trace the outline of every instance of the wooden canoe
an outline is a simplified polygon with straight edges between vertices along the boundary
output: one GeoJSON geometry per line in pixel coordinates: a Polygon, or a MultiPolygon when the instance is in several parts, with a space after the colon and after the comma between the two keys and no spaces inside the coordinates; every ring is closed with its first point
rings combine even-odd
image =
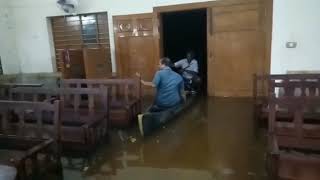
{"type": "Polygon", "coordinates": [[[173,120],[188,108],[195,102],[197,96],[191,96],[189,97],[188,97],[185,103],[181,105],[164,111],[158,112],[152,112],[148,111],[143,114],[138,115],[139,129],[142,136],[147,136],[151,134],[157,129],[158,129],[167,123],[173,120]]]}

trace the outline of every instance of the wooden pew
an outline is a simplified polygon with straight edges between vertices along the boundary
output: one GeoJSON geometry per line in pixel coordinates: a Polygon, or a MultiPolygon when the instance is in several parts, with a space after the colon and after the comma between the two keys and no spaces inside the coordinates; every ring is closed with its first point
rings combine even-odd
{"type": "Polygon", "coordinates": [[[316,180],[320,179],[320,101],[320,97],[310,96],[303,96],[297,97],[293,96],[279,97],[272,96],[269,100],[270,112],[269,110],[268,151],[268,166],[271,177],[275,180],[285,180],[290,179],[295,180],[316,180]],[[316,108],[317,111],[313,112],[313,116],[311,119],[308,113],[316,108]],[[279,115],[284,113],[283,109],[286,109],[287,116],[279,115]]]}
{"type": "Polygon", "coordinates": [[[268,97],[275,93],[278,97],[285,96],[320,96],[320,74],[284,74],[282,75],[254,75],[253,88],[254,110],[254,116],[257,121],[263,119],[267,119],[268,115],[268,97]]]}
{"type": "Polygon", "coordinates": [[[20,87],[41,87],[45,84],[41,83],[1,83],[0,86],[0,99],[3,100],[7,100],[9,95],[8,96],[8,92],[9,92],[11,88],[20,87]]]}
{"type": "MultiPolygon", "coordinates": [[[[107,136],[109,111],[108,94],[108,88],[102,88],[93,89],[85,88],[50,88],[52,89],[44,88],[15,88],[10,90],[10,99],[18,100],[39,101],[49,101],[53,99],[59,99],[61,103],[62,139],[62,146],[64,151],[71,152],[73,151],[89,153],[94,150],[97,145],[107,136]]],[[[45,123],[51,123],[47,121],[44,119],[45,123]]]]}
{"type": "Polygon", "coordinates": [[[279,95],[282,96],[319,96],[319,92],[320,74],[290,74],[286,75],[272,75],[268,78],[269,82],[269,94],[274,93],[277,89],[275,88],[279,88],[279,95]]]}
{"type": "Polygon", "coordinates": [[[59,147],[61,125],[60,118],[59,101],[55,101],[54,103],[28,102],[0,101],[0,117],[1,121],[0,130],[0,164],[17,167],[17,180],[40,178],[38,177],[49,171],[58,172],[57,177],[61,178],[62,174],[59,147]],[[52,124],[43,124],[43,114],[50,114],[52,119],[52,124]],[[26,116],[32,117],[35,121],[35,123],[31,124],[25,122],[26,116]],[[38,154],[43,154],[46,156],[41,159],[38,154]]]}
{"type": "Polygon", "coordinates": [[[137,115],[141,113],[142,109],[141,86],[139,79],[65,79],[61,81],[61,87],[74,88],[84,87],[93,88],[109,87],[111,92],[110,93],[111,97],[110,104],[110,122],[113,127],[127,127],[131,125],[136,121],[137,115]]]}

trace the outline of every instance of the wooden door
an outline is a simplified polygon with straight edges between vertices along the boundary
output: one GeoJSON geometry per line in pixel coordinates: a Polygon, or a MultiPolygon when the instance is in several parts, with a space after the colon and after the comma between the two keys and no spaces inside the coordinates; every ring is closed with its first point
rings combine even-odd
{"type": "Polygon", "coordinates": [[[263,30],[264,9],[260,1],[246,3],[224,6],[208,7],[208,94],[212,96],[239,97],[252,95],[252,88],[253,74],[258,73],[265,73],[269,70],[265,59],[265,53],[264,49],[265,45],[265,40],[263,30]]]}
{"type": "Polygon", "coordinates": [[[98,48],[84,48],[83,52],[84,60],[84,64],[86,76],[87,79],[89,79],[110,78],[112,75],[112,67],[110,58],[110,53],[109,49],[108,49],[102,47],[98,48]]]}
{"type": "Polygon", "coordinates": [[[60,51],[58,52],[59,56],[59,58],[62,62],[62,64],[61,71],[64,79],[70,79],[74,78],[78,79],[82,79],[86,77],[85,72],[84,64],[83,51],[80,49],[68,49],[70,50],[66,50],[60,51]]]}
{"type": "Polygon", "coordinates": [[[152,14],[140,14],[136,15],[113,16],[116,49],[117,67],[117,73],[122,77],[134,77],[136,72],[141,73],[143,79],[150,81],[153,77],[155,72],[157,63],[154,58],[154,49],[153,26],[153,21],[152,14]]]}

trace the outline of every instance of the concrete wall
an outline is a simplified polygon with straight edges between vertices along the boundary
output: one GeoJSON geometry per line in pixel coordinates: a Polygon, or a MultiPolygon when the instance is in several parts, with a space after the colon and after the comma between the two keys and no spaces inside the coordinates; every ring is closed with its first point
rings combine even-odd
{"type": "Polygon", "coordinates": [[[285,73],[288,71],[320,71],[320,43],[320,22],[320,0],[274,0],[274,8],[273,31],[272,58],[271,69],[272,73],[285,73]],[[286,48],[286,42],[297,42],[297,48],[286,48]]]}
{"type": "Polygon", "coordinates": [[[14,29],[15,24],[13,20],[12,19],[12,10],[9,6],[8,0],[0,0],[0,54],[4,73],[6,74],[10,74],[19,73],[20,69],[20,64],[18,59],[16,55],[15,31],[15,27],[14,29]]]}
{"type": "MultiPolygon", "coordinates": [[[[320,42],[320,36],[318,33],[320,29],[320,0],[274,0],[274,19],[271,69],[272,73],[286,73],[287,71],[302,70],[306,71],[311,70],[320,70],[320,59],[319,61],[320,46],[316,43],[320,42]],[[284,46],[287,41],[294,41],[298,43],[297,48],[289,49],[284,46]]],[[[10,65],[12,63],[21,62],[21,66],[22,72],[28,73],[37,72],[52,72],[54,68],[53,64],[54,60],[52,48],[53,47],[50,41],[50,27],[48,27],[47,17],[52,16],[63,15],[62,11],[55,4],[56,0],[43,0],[39,1],[33,0],[10,0],[10,6],[12,9],[12,20],[14,23],[13,31],[9,30],[9,34],[14,32],[14,38],[17,42],[11,46],[17,47],[16,52],[19,62],[13,57],[14,61],[9,60],[5,60],[9,71],[13,71],[16,66],[10,65]]],[[[80,0],[80,6],[77,13],[83,13],[103,11],[108,11],[109,15],[109,21],[112,57],[113,62],[115,62],[114,52],[113,35],[112,16],[115,15],[152,12],[152,7],[156,6],[195,2],[201,2],[207,0],[141,0],[137,1],[127,0],[80,0]]]]}

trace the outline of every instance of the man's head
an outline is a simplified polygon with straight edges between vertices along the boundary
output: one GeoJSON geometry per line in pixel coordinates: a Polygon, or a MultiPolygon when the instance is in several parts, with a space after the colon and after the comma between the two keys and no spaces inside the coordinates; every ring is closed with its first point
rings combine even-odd
{"type": "Polygon", "coordinates": [[[186,55],[187,60],[190,61],[194,59],[195,53],[192,51],[188,51],[186,55]]]}
{"type": "Polygon", "coordinates": [[[165,67],[170,67],[171,63],[171,60],[169,58],[165,57],[161,59],[160,60],[159,65],[160,69],[164,68],[165,67]]]}

